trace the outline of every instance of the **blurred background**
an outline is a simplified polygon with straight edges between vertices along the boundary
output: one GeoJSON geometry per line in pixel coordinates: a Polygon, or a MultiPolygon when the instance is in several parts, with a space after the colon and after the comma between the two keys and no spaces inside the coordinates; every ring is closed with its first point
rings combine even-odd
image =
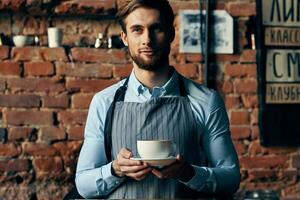
{"type": "MultiPolygon", "coordinates": [[[[0,32],[1,36],[0,57],[0,199],[62,199],[73,185],[77,159],[82,144],[84,127],[90,101],[95,93],[129,75],[132,69],[130,59],[119,38],[120,28],[115,19],[116,10],[121,0],[0,0],[0,32]],[[62,30],[62,42],[56,48],[48,48],[48,27],[56,27],[62,30]],[[20,46],[13,38],[18,35],[27,36],[20,46]]],[[[180,25],[179,12],[183,9],[205,9],[205,2],[194,0],[169,0],[176,14],[175,22],[176,36],[170,55],[170,63],[183,75],[200,83],[204,83],[220,92],[225,102],[231,125],[231,136],[239,156],[242,178],[239,194],[247,190],[272,189],[283,199],[295,199],[300,198],[299,170],[300,166],[300,152],[296,144],[290,147],[274,146],[268,147],[261,145],[259,123],[260,104],[259,79],[257,55],[258,51],[255,42],[257,13],[255,0],[215,0],[211,8],[215,10],[225,10],[233,19],[232,41],[234,45],[232,53],[210,54],[207,71],[205,57],[200,53],[188,53],[180,52],[180,25]]]]}

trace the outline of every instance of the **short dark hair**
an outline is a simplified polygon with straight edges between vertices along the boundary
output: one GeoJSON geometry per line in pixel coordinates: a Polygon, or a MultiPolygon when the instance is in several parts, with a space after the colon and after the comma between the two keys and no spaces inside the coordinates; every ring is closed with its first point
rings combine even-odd
{"type": "Polygon", "coordinates": [[[168,0],[125,0],[120,4],[122,5],[118,5],[118,9],[117,16],[118,21],[121,26],[122,30],[126,33],[126,29],[125,18],[132,12],[136,9],[141,7],[152,8],[157,10],[161,13],[166,24],[167,29],[171,29],[169,31],[173,32],[174,30],[174,13],[171,6],[170,5],[168,0]]]}

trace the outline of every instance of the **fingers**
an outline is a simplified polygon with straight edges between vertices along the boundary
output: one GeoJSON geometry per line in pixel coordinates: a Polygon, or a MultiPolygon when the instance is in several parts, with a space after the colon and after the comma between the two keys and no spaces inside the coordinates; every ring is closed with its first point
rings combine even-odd
{"type": "Polygon", "coordinates": [[[149,168],[148,165],[144,164],[143,165],[127,166],[121,166],[120,169],[123,173],[134,173],[138,171],[145,170],[143,169],[149,168]]]}
{"type": "Polygon", "coordinates": [[[148,167],[135,173],[130,173],[126,174],[127,176],[132,178],[138,181],[142,180],[143,179],[150,173],[152,169],[148,167]]]}
{"type": "Polygon", "coordinates": [[[119,155],[121,155],[123,157],[128,159],[132,157],[132,153],[129,149],[123,148],[122,148],[119,153],[119,155]]]}
{"type": "Polygon", "coordinates": [[[139,181],[140,180],[144,179],[151,171],[151,168],[149,168],[148,164],[142,162],[142,161],[133,160],[129,159],[133,156],[131,151],[129,149],[123,148],[119,151],[119,152],[115,161],[117,166],[118,172],[121,174],[139,181]]]}
{"type": "Polygon", "coordinates": [[[143,162],[139,161],[130,160],[131,156],[132,158],[132,153],[129,149],[123,148],[119,151],[119,152],[117,156],[117,159],[118,165],[122,166],[122,165],[126,166],[130,166],[141,165],[142,163],[143,162]]]}
{"type": "Polygon", "coordinates": [[[118,165],[123,166],[131,166],[142,165],[142,162],[141,161],[133,160],[129,159],[131,158],[127,158],[123,157],[120,153],[117,157],[117,159],[118,165]]]}
{"type": "Polygon", "coordinates": [[[177,161],[172,164],[168,166],[161,169],[154,169],[153,168],[152,173],[159,178],[163,179],[168,178],[176,178],[181,171],[184,165],[184,161],[182,156],[181,155],[177,155],[176,157],[177,161]]]}

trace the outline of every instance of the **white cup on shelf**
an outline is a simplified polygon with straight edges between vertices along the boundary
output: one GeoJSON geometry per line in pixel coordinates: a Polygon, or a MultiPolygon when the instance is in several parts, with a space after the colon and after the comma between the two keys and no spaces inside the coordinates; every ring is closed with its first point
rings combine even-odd
{"type": "Polygon", "coordinates": [[[62,45],[63,35],[63,30],[59,28],[55,27],[51,27],[47,29],[48,37],[48,45],[50,48],[54,48],[59,47],[62,45]]]}

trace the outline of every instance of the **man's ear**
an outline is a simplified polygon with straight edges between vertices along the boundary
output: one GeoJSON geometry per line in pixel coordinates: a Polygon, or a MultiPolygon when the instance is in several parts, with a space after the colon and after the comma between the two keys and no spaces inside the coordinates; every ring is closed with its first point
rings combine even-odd
{"type": "Polygon", "coordinates": [[[121,37],[123,42],[125,46],[128,46],[127,35],[124,31],[121,31],[121,37]]]}

